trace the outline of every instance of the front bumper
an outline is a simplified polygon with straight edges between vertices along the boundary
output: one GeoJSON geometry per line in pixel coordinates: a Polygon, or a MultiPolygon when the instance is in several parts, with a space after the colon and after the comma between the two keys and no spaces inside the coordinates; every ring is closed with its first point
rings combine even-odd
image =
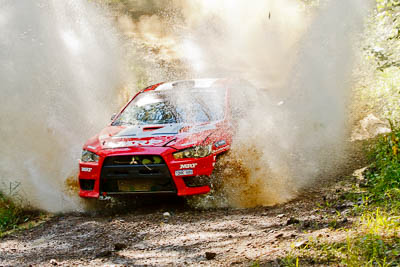
{"type": "Polygon", "coordinates": [[[213,154],[207,157],[195,159],[195,158],[175,160],[171,154],[177,150],[166,147],[142,147],[140,148],[103,150],[100,154],[99,162],[79,162],[79,177],[80,189],[79,196],[87,198],[98,198],[101,196],[125,194],[175,194],[179,196],[202,194],[208,193],[211,190],[208,184],[209,180],[203,178],[210,176],[214,168],[215,158],[213,154]],[[126,158],[137,156],[160,156],[164,161],[157,164],[132,164],[125,162],[114,164],[111,159],[119,157],[126,158]],[[194,183],[193,180],[201,181],[205,184],[194,183]],[[195,179],[200,176],[204,179],[195,179]]]}

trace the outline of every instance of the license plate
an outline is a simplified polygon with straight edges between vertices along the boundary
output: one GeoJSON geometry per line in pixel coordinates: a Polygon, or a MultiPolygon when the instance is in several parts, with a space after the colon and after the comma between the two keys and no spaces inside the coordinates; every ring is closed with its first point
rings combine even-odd
{"type": "Polygon", "coordinates": [[[153,182],[145,180],[141,181],[129,181],[119,180],[118,183],[118,187],[119,191],[126,192],[146,191],[151,191],[152,183],[153,182]]]}
{"type": "Polygon", "coordinates": [[[176,170],[175,172],[175,176],[180,176],[193,175],[193,170],[191,169],[187,169],[183,170],[176,170]]]}

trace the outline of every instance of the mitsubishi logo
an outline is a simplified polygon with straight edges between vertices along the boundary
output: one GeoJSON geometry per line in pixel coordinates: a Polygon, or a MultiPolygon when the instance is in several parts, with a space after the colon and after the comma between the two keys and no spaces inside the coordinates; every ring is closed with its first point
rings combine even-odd
{"type": "Polygon", "coordinates": [[[130,165],[137,164],[139,163],[135,160],[135,157],[132,157],[132,162],[131,160],[130,165]]]}

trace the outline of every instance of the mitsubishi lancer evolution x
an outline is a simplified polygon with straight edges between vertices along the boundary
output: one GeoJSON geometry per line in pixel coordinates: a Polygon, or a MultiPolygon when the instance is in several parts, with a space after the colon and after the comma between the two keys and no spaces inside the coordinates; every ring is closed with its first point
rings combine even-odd
{"type": "Polygon", "coordinates": [[[232,110],[230,100],[230,93],[232,82],[228,79],[194,79],[155,84],[142,90],[133,97],[120,112],[113,117],[109,126],[87,141],[83,148],[82,154],[79,165],[79,181],[80,189],[79,196],[87,198],[105,198],[109,196],[127,194],[172,194],[183,196],[205,194],[210,191],[210,179],[218,155],[230,149],[232,138],[232,110]]]}

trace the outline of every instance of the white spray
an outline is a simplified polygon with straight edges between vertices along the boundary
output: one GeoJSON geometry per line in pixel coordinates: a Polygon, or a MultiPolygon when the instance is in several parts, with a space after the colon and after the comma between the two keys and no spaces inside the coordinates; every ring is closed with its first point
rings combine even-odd
{"type": "Polygon", "coordinates": [[[78,198],[68,196],[65,192],[65,178],[76,175],[81,147],[84,141],[102,128],[108,121],[110,116],[118,105],[118,91],[126,80],[123,69],[124,63],[121,59],[122,46],[112,24],[98,7],[85,1],[58,1],[54,0],[22,1],[9,1],[0,2],[0,79],[1,83],[0,118],[0,182],[1,190],[7,193],[18,193],[32,205],[51,211],[70,210],[79,208],[78,198]]]}
{"type": "Polygon", "coordinates": [[[182,44],[182,56],[187,60],[196,76],[231,76],[242,75],[266,90],[266,94],[250,90],[244,94],[239,90],[233,93],[252,100],[253,105],[241,107],[247,112],[247,116],[238,123],[236,139],[230,158],[224,160],[225,197],[229,205],[238,206],[271,205],[289,200],[296,196],[301,189],[312,184],[317,180],[326,179],[341,167],[341,163],[346,158],[347,132],[347,106],[350,100],[354,42],[362,31],[370,3],[362,0],[343,0],[321,1],[320,5],[311,13],[298,1],[285,0],[271,1],[242,1],[193,1],[185,5],[190,26],[182,44]]]}
{"type": "Polygon", "coordinates": [[[354,42],[362,30],[370,2],[362,0],[334,0],[316,1],[312,8],[297,0],[256,0],[251,2],[242,0],[198,0],[186,1],[174,0],[173,6],[182,19],[174,18],[172,24],[176,26],[160,35],[159,29],[170,22],[170,16],[144,15],[134,23],[128,24],[126,18],[121,20],[124,29],[143,39],[148,46],[161,43],[169,51],[164,53],[185,62],[191,77],[244,77],[265,90],[263,92],[238,90],[233,92],[236,98],[246,99],[241,107],[247,114],[237,125],[235,143],[230,156],[223,159],[220,176],[224,179],[224,193],[221,200],[211,201],[219,205],[248,206],[276,204],[289,200],[296,196],[299,190],[333,174],[332,170],[340,169],[341,163],[346,157],[347,121],[347,105],[350,100],[354,42]]]}

